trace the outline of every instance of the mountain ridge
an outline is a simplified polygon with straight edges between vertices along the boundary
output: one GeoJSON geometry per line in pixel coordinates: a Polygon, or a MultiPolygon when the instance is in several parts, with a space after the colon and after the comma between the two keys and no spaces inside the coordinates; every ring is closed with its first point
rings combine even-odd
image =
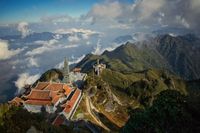
{"type": "Polygon", "coordinates": [[[199,71],[200,64],[198,58],[200,55],[200,39],[192,34],[186,34],[188,35],[174,37],[169,35],[164,35],[158,36],[152,39],[140,42],[132,43],[128,42],[121,45],[112,51],[105,51],[100,55],[96,55],[88,54],[82,61],[77,64],[77,67],[82,67],[84,72],[85,71],[91,70],[91,67],[95,62],[97,58],[101,61],[106,64],[108,68],[122,72],[126,73],[128,72],[139,71],[144,70],[150,68],[165,69],[171,72],[175,73],[181,77],[186,80],[194,80],[200,78],[200,69],[199,71]],[[191,40],[189,36],[192,36],[191,40]]]}

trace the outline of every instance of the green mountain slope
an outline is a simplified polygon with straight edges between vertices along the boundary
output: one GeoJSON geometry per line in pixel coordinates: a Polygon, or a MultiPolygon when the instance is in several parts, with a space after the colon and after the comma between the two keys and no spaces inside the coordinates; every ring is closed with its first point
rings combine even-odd
{"type": "Polygon", "coordinates": [[[189,35],[174,37],[167,35],[162,35],[164,36],[159,36],[151,40],[135,43],[133,44],[129,42],[125,44],[120,46],[114,50],[109,52],[110,51],[105,51],[101,56],[89,54],[82,61],[77,64],[77,67],[82,67],[84,72],[88,72],[92,69],[92,65],[96,62],[96,59],[100,59],[100,61],[106,64],[109,69],[117,71],[124,73],[128,73],[138,71],[145,70],[149,68],[152,68],[168,70],[175,73],[185,79],[196,79],[200,78],[200,69],[198,69],[200,66],[199,58],[200,56],[200,39],[193,36],[189,35]]]}
{"type": "Polygon", "coordinates": [[[164,57],[171,66],[172,70],[182,77],[186,79],[199,79],[200,77],[200,68],[199,70],[200,64],[200,39],[195,37],[194,35],[190,35],[189,33],[189,35],[174,37],[167,35],[161,36],[156,38],[156,43],[155,41],[157,51],[164,57]]]}

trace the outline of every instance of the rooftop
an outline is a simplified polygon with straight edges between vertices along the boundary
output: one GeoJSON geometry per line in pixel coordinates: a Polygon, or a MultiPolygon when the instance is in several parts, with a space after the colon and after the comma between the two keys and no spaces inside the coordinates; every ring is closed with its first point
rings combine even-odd
{"type": "Polygon", "coordinates": [[[79,95],[80,95],[81,91],[78,89],[77,88],[73,95],[71,99],[68,101],[67,102],[65,105],[64,111],[65,113],[69,113],[77,100],[79,95]]]}
{"type": "Polygon", "coordinates": [[[50,85],[45,88],[45,90],[58,91],[63,89],[63,83],[51,83],[50,85]]]}
{"type": "Polygon", "coordinates": [[[26,98],[30,100],[51,100],[50,93],[50,91],[48,90],[38,90],[32,89],[30,93],[26,98]]]}
{"type": "Polygon", "coordinates": [[[45,89],[49,84],[49,82],[38,82],[37,86],[33,89],[41,90],[45,89]]]}
{"type": "Polygon", "coordinates": [[[21,98],[18,97],[16,97],[10,101],[8,102],[13,105],[19,106],[23,101],[21,98]]]}

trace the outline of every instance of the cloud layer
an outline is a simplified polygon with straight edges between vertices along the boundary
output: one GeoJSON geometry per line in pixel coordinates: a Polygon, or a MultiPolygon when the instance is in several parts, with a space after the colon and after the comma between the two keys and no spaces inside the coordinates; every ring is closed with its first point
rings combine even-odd
{"type": "Polygon", "coordinates": [[[200,1],[198,0],[137,0],[131,4],[128,4],[120,3],[120,1],[106,1],[102,3],[98,4],[95,5],[88,13],[88,14],[83,17],[87,20],[91,20],[91,24],[95,24],[104,23],[104,26],[107,22],[107,25],[111,25],[113,27],[117,27],[112,25],[118,23],[116,24],[122,25],[122,23],[124,27],[131,27],[136,30],[140,28],[144,30],[150,30],[158,28],[166,27],[177,27],[189,29],[194,30],[199,32],[200,30],[199,26],[198,26],[200,22],[200,1]]]}
{"type": "Polygon", "coordinates": [[[8,59],[15,55],[16,55],[22,51],[24,49],[19,49],[19,48],[15,50],[11,49],[9,49],[9,45],[8,41],[2,40],[0,38],[0,60],[3,60],[8,59]]]}
{"type": "Polygon", "coordinates": [[[18,89],[16,93],[17,94],[19,94],[23,92],[24,91],[23,87],[28,84],[28,85],[32,85],[40,76],[39,74],[33,75],[28,74],[30,73],[23,73],[21,74],[20,74],[17,80],[16,82],[15,80],[15,85],[18,89]]]}
{"type": "Polygon", "coordinates": [[[30,30],[28,27],[29,24],[26,22],[20,22],[18,25],[17,29],[18,29],[19,32],[20,30],[22,37],[23,38],[24,38],[29,35],[31,31],[30,30]]]}

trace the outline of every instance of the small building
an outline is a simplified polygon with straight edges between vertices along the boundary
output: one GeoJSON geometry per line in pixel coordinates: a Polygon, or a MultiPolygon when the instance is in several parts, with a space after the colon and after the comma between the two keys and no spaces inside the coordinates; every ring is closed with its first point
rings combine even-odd
{"type": "Polygon", "coordinates": [[[106,65],[101,63],[99,63],[99,59],[97,59],[97,63],[93,65],[94,71],[97,76],[101,75],[100,74],[103,70],[104,69],[106,68],[106,65]]]}

